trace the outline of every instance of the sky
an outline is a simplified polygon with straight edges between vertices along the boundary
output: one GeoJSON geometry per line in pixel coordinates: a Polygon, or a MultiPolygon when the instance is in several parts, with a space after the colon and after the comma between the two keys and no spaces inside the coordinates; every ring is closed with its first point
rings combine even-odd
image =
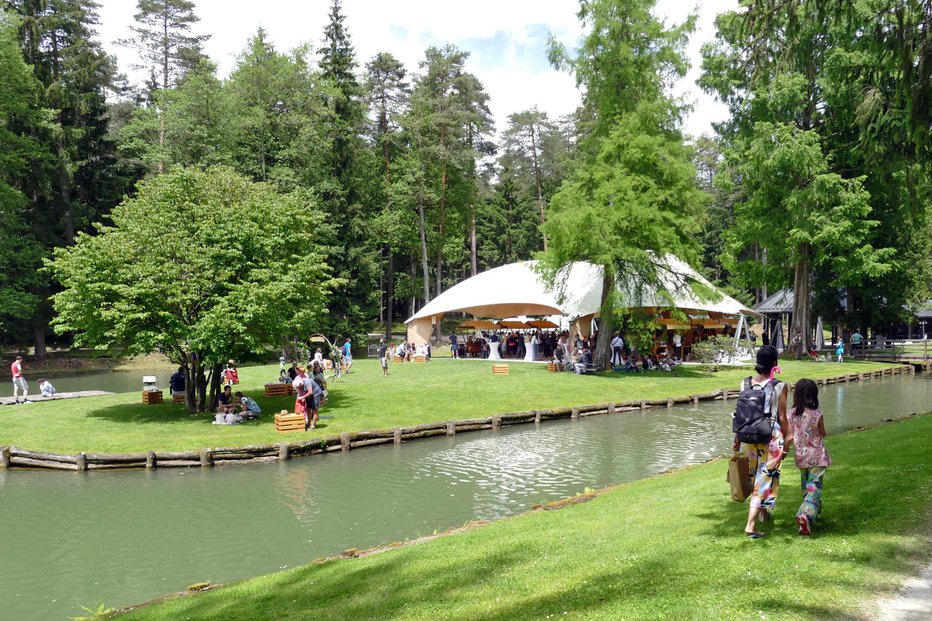
{"type": "MultiPolygon", "coordinates": [[[[471,53],[465,67],[481,81],[490,97],[489,104],[498,132],[506,128],[508,115],[536,106],[554,119],[572,112],[581,101],[572,75],[552,69],[546,59],[546,44],[551,34],[572,49],[584,34],[577,16],[578,0],[472,0],[465,2],[446,0],[342,0],[346,24],[360,68],[378,52],[387,51],[402,61],[410,72],[416,72],[426,47],[451,44],[471,53]]],[[[287,51],[305,42],[319,47],[328,18],[330,0],[195,0],[195,12],[200,19],[193,32],[210,35],[204,50],[218,64],[221,77],[228,75],[249,38],[261,26],[279,51],[287,51]]],[[[658,0],[655,13],[670,23],[679,23],[695,8],[700,18],[688,50],[693,69],[673,90],[694,104],[695,110],[686,118],[684,130],[694,136],[713,133],[711,123],[728,118],[725,107],[694,85],[700,71],[700,46],[714,37],[714,18],[720,12],[736,8],[738,0],[658,0]]],[[[130,67],[136,62],[133,50],[116,45],[117,40],[129,37],[137,2],[131,0],[100,0],[98,33],[106,49],[117,57],[121,71],[128,74],[133,82],[142,80],[130,67]]]]}

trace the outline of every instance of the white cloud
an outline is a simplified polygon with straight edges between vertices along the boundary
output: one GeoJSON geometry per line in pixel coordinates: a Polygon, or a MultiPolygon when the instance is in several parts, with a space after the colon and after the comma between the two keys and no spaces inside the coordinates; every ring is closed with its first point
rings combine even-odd
{"type": "MultiPolygon", "coordinates": [[[[490,95],[490,105],[499,131],[503,128],[508,115],[535,105],[554,118],[570,113],[580,101],[573,77],[547,66],[544,45],[547,32],[569,45],[575,45],[582,33],[577,16],[578,4],[575,0],[473,0],[465,3],[434,0],[344,0],[343,9],[360,67],[379,51],[389,51],[402,61],[410,71],[415,71],[427,46],[450,43],[473,53],[466,67],[480,79],[490,95]]],[[[195,12],[201,19],[195,32],[212,36],[205,45],[205,52],[219,64],[221,76],[228,74],[248,39],[261,25],[279,50],[288,50],[306,42],[317,48],[328,19],[330,0],[299,2],[292,0],[197,0],[195,12]]],[[[724,8],[733,8],[738,0],[707,0],[702,3],[700,27],[689,49],[695,67],[685,83],[678,86],[678,91],[699,98],[696,112],[687,120],[686,129],[692,133],[711,132],[709,122],[723,118],[723,109],[691,84],[698,74],[698,49],[702,42],[712,37],[714,15],[724,8]]],[[[134,54],[128,49],[115,46],[115,41],[129,36],[135,8],[133,0],[101,0],[99,32],[106,48],[118,57],[121,69],[129,74],[134,54]]],[[[680,22],[689,11],[689,5],[675,0],[661,0],[656,13],[680,22]]]]}

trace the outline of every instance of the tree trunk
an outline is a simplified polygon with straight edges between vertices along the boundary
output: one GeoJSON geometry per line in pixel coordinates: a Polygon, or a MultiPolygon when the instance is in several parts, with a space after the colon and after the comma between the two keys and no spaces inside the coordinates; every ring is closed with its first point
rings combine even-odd
{"type": "Polygon", "coordinates": [[[426,235],[426,231],[423,202],[419,202],[418,206],[419,224],[419,231],[421,247],[421,259],[423,274],[424,301],[425,305],[430,299],[430,289],[427,246],[426,235]]]}
{"type": "Polygon", "coordinates": [[[543,240],[543,248],[546,253],[547,250],[547,239],[543,232],[543,226],[545,222],[545,211],[542,193],[542,186],[541,173],[538,160],[535,126],[533,122],[530,126],[532,154],[532,160],[534,169],[536,192],[536,197],[540,214],[541,233],[543,240]]]}
{"type": "Polygon", "coordinates": [[[167,10],[163,15],[163,39],[162,70],[163,76],[159,120],[159,136],[160,154],[158,166],[159,175],[165,172],[164,154],[165,136],[166,132],[165,125],[165,116],[166,112],[165,107],[168,87],[169,65],[170,56],[168,32],[168,15],[167,10]]]}
{"type": "Polygon", "coordinates": [[[614,287],[614,278],[607,266],[602,266],[603,275],[602,280],[602,294],[600,306],[599,331],[595,351],[593,355],[593,362],[599,364],[603,370],[609,369],[611,360],[610,346],[614,324],[614,298],[612,294],[614,287]]]}
{"type": "Polygon", "coordinates": [[[209,389],[209,393],[207,401],[208,408],[211,412],[217,408],[218,400],[221,390],[220,389],[222,377],[222,365],[218,363],[219,364],[212,364],[207,379],[206,384],[209,389]]]}
{"type": "Polygon", "coordinates": [[[386,300],[386,323],[385,336],[386,340],[390,340],[392,331],[393,317],[394,289],[394,269],[393,252],[391,246],[387,244],[387,259],[388,263],[387,267],[386,300]]]}
{"type": "Polygon", "coordinates": [[[794,283],[793,318],[790,333],[791,344],[797,332],[801,335],[803,348],[807,350],[812,341],[812,337],[810,325],[810,303],[809,250],[808,243],[801,243],[799,249],[799,260],[794,267],[794,283]]]}
{"type": "Polygon", "coordinates": [[[475,209],[474,211],[474,207],[471,216],[470,245],[471,243],[471,276],[477,276],[477,250],[476,227],[475,209]]]}
{"type": "Polygon", "coordinates": [[[45,326],[36,326],[34,334],[34,358],[40,361],[44,361],[47,356],[47,351],[45,333],[45,326]]]}

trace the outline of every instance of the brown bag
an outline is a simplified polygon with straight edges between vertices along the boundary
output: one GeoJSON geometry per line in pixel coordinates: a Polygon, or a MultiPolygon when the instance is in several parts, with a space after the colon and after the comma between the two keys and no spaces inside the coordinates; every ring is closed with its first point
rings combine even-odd
{"type": "Polygon", "coordinates": [[[750,478],[749,463],[746,456],[735,453],[730,460],[726,477],[726,481],[730,483],[731,492],[731,496],[734,501],[742,502],[752,494],[753,490],[753,483],[750,478]]]}

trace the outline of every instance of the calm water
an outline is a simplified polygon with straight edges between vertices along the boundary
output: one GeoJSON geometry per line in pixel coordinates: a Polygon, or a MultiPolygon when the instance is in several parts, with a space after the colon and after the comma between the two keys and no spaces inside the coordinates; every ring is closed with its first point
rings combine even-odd
{"type": "MultiPolygon", "coordinates": [[[[146,375],[153,375],[157,377],[159,387],[165,389],[172,371],[111,371],[71,373],[58,375],[33,371],[27,367],[24,371],[24,376],[28,382],[30,394],[39,394],[38,380],[44,376],[60,392],[68,392],[90,390],[98,390],[119,393],[141,391],[143,386],[142,377],[146,375]]],[[[12,396],[12,384],[7,373],[6,380],[0,383],[0,397],[12,396]]]]}
{"type": "MultiPolygon", "coordinates": [[[[0,472],[0,619],[65,619],[101,602],[113,607],[132,604],[206,580],[221,582],[268,573],[353,547],[365,547],[417,536],[480,518],[490,519],[515,514],[543,501],[566,497],[591,487],[638,479],[674,466],[698,463],[729,451],[729,417],[734,401],[554,422],[412,442],[401,447],[388,446],[274,463],[202,470],[73,474],[46,472],[0,472]]],[[[899,376],[823,389],[821,397],[829,433],[917,411],[927,411],[932,400],[932,380],[899,376]]]]}

